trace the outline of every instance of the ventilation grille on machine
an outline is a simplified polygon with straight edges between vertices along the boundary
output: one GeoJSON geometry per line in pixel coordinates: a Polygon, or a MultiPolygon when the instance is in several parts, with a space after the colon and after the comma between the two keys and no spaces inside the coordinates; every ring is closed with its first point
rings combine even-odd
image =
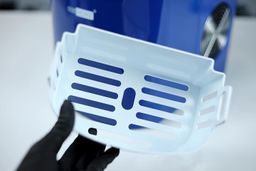
{"type": "Polygon", "coordinates": [[[206,20],[202,37],[201,44],[201,55],[213,58],[216,58],[221,51],[225,48],[227,43],[228,35],[231,25],[231,14],[229,6],[225,3],[222,3],[216,7],[208,17],[206,20]]]}

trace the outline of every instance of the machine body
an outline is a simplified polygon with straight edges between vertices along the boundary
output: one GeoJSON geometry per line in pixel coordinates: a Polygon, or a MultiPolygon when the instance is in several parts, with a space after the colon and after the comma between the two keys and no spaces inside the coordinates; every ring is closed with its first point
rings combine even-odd
{"type": "Polygon", "coordinates": [[[222,72],[224,71],[231,31],[232,21],[235,12],[236,0],[189,0],[187,1],[165,0],[82,0],[52,0],[53,19],[55,42],[60,41],[64,31],[74,32],[78,24],[80,23],[120,34],[170,47],[175,48],[193,53],[211,57],[215,59],[215,69],[222,72]]]}

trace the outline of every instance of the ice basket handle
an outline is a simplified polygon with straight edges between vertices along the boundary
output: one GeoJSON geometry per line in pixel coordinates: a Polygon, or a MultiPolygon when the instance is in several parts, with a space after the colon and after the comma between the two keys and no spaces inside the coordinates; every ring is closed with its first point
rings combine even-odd
{"type": "Polygon", "coordinates": [[[227,120],[229,111],[231,98],[232,92],[232,88],[231,86],[228,86],[224,87],[224,88],[221,93],[220,101],[218,111],[219,111],[217,117],[217,126],[220,125],[224,124],[226,121],[227,120]]]}

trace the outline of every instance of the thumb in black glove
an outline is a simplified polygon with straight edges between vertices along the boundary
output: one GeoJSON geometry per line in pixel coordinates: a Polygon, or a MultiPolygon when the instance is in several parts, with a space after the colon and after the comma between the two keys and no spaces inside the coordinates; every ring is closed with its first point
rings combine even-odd
{"type": "Polygon", "coordinates": [[[62,106],[58,120],[55,125],[49,133],[37,143],[33,145],[19,166],[17,171],[78,171],[103,171],[119,154],[119,149],[111,148],[105,151],[105,145],[94,142],[79,135],[67,150],[59,161],[57,161],[56,156],[63,143],[72,131],[74,123],[74,110],[73,106],[69,101],[65,101],[62,106]]]}

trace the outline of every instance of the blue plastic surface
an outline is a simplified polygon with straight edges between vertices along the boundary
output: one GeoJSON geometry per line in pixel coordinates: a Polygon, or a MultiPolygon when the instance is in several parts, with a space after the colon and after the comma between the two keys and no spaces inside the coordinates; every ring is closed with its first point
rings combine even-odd
{"type": "MultiPolygon", "coordinates": [[[[223,2],[227,3],[230,7],[232,16],[234,15],[235,7],[235,0],[189,0],[185,1],[167,0],[60,0],[52,0],[53,21],[54,27],[55,42],[59,41],[64,31],[74,32],[77,24],[81,23],[125,35],[152,42],[179,49],[198,54],[200,53],[200,43],[204,27],[205,20],[210,14],[216,6],[223,2]],[[78,17],[68,11],[68,7],[79,8],[93,11],[94,15],[94,21],[78,17]]],[[[219,71],[224,71],[228,47],[228,42],[227,45],[218,56],[215,60],[215,69],[219,71]]]]}

